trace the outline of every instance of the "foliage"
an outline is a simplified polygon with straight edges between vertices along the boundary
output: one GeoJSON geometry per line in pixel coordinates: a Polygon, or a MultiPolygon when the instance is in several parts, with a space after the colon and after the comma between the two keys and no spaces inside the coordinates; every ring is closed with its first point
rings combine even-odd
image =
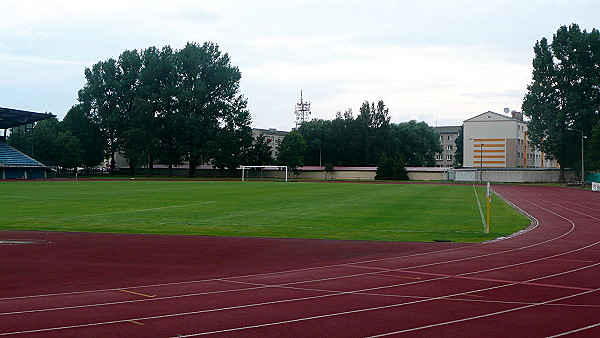
{"type": "Polygon", "coordinates": [[[260,133],[254,140],[248,154],[247,163],[254,165],[265,165],[272,164],[273,160],[271,154],[271,148],[265,137],[264,133],[260,133]]]}
{"type": "Polygon", "coordinates": [[[404,161],[401,157],[394,160],[393,158],[389,157],[385,154],[382,154],[378,163],[375,179],[378,180],[409,180],[408,175],[406,170],[404,161]]]}
{"type": "Polygon", "coordinates": [[[231,66],[228,54],[221,52],[216,44],[210,43],[199,44],[189,43],[182,49],[174,52],[169,45],[162,48],[150,47],[140,52],[136,50],[123,52],[117,60],[110,59],[96,63],[85,71],[86,84],[79,92],[79,99],[87,117],[98,125],[104,136],[108,155],[114,164],[114,154],[118,151],[122,152],[132,167],[147,165],[151,168],[155,161],[172,166],[187,160],[190,165],[190,175],[194,176],[196,166],[203,163],[212,162],[219,168],[234,167],[243,162],[252,141],[249,114],[246,108],[248,101],[238,94],[241,75],[237,67],[231,66]]]}
{"type": "Polygon", "coordinates": [[[588,145],[589,147],[588,154],[588,158],[590,161],[589,169],[591,170],[600,171],[600,124],[597,124],[592,130],[588,145]]]}
{"type": "Polygon", "coordinates": [[[568,27],[562,25],[553,37],[551,45],[545,37],[535,43],[534,50],[535,56],[533,60],[533,80],[524,99],[522,110],[531,120],[528,129],[528,137],[536,148],[544,152],[548,158],[557,159],[561,166],[577,166],[579,161],[578,152],[571,151],[580,147],[581,138],[576,137],[568,128],[580,129],[586,135],[591,135],[591,128],[600,122],[600,32],[594,28],[589,34],[586,30],[581,31],[578,25],[574,24],[568,27]]]}
{"type": "Polygon", "coordinates": [[[393,178],[394,170],[394,166],[395,162],[393,158],[389,157],[385,154],[381,154],[377,167],[375,178],[377,180],[384,180],[393,178]]]}
{"type": "Polygon", "coordinates": [[[461,168],[463,165],[464,143],[464,139],[463,141],[464,136],[463,125],[461,125],[458,132],[457,136],[455,139],[455,145],[456,149],[453,164],[453,166],[457,168],[461,168]]]}
{"type": "Polygon", "coordinates": [[[441,151],[438,138],[434,130],[423,122],[412,121],[398,124],[390,123],[389,111],[382,100],[376,104],[366,101],[361,105],[359,115],[355,118],[351,109],[346,110],[343,114],[339,111],[333,121],[316,119],[302,123],[297,130],[305,139],[307,144],[306,161],[307,165],[316,165],[320,163],[329,163],[340,166],[376,166],[383,153],[394,158],[405,158],[409,166],[422,166],[435,165],[435,153],[441,151]]]}
{"type": "Polygon", "coordinates": [[[306,143],[302,135],[299,132],[293,131],[284,136],[279,146],[279,152],[277,160],[280,165],[284,165],[295,171],[297,168],[304,165],[304,154],[306,150],[306,143]]]}
{"type": "Polygon", "coordinates": [[[105,140],[102,136],[100,127],[90,119],[86,117],[81,105],[74,105],[69,111],[61,122],[62,127],[65,131],[69,131],[78,139],[82,149],[82,165],[87,168],[92,168],[101,164],[104,159],[104,157],[106,146],[105,140]]]}
{"type": "Polygon", "coordinates": [[[34,129],[35,134],[34,143],[34,149],[36,149],[36,157],[46,162],[53,162],[56,166],[65,170],[75,170],[80,166],[84,166],[84,151],[79,139],[69,130],[64,130],[59,121],[55,118],[51,118],[37,123],[34,129]]]}

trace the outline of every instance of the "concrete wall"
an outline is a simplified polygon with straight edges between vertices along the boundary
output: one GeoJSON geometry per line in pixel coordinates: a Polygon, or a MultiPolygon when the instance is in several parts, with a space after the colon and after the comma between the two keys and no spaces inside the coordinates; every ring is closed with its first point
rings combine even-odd
{"type": "MultiPolygon", "coordinates": [[[[454,180],[458,182],[470,182],[475,181],[505,183],[558,183],[559,181],[560,170],[556,169],[496,169],[498,170],[490,169],[479,170],[475,169],[452,169],[454,180]]],[[[576,180],[576,173],[572,171],[565,171],[565,178],[568,180],[576,180]]]]}

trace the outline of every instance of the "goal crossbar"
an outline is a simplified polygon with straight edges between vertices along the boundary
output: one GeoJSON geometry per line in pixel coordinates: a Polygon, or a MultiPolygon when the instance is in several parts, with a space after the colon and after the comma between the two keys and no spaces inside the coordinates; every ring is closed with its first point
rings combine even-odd
{"type": "Polygon", "coordinates": [[[242,170],[242,181],[245,181],[246,174],[246,170],[251,169],[269,169],[274,170],[272,169],[279,170],[285,170],[285,182],[288,182],[288,167],[286,166],[266,165],[243,165],[245,166],[241,166],[242,170]]]}

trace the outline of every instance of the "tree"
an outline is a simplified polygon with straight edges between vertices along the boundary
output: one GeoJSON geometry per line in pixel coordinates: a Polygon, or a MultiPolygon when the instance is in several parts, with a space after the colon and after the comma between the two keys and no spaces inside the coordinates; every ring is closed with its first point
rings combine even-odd
{"type": "Polygon", "coordinates": [[[377,167],[375,178],[377,180],[388,180],[393,178],[394,174],[394,166],[395,162],[393,158],[389,157],[384,152],[380,157],[377,167]]]}
{"type": "Polygon", "coordinates": [[[304,154],[306,150],[306,143],[304,139],[301,134],[296,131],[292,131],[284,136],[279,147],[278,161],[279,165],[284,165],[295,171],[297,170],[297,168],[304,165],[304,154]]]}
{"type": "Polygon", "coordinates": [[[97,166],[102,163],[107,146],[105,137],[103,138],[100,127],[85,115],[85,110],[80,104],[72,107],[61,122],[61,126],[64,131],[68,131],[79,140],[82,148],[83,166],[87,168],[91,168],[97,166]]]}
{"type": "Polygon", "coordinates": [[[249,151],[247,160],[249,164],[256,165],[265,165],[272,164],[273,160],[271,154],[271,148],[265,137],[264,133],[260,133],[253,141],[252,146],[249,151]]]}
{"type": "Polygon", "coordinates": [[[589,145],[588,152],[588,157],[590,161],[589,169],[592,170],[600,171],[600,124],[598,124],[592,129],[592,133],[588,145],[589,145]]]}
{"type": "Polygon", "coordinates": [[[545,37],[534,44],[533,81],[528,87],[522,107],[523,113],[531,119],[528,129],[528,138],[534,146],[544,152],[547,158],[559,160],[561,168],[561,179],[565,178],[562,170],[566,166],[578,166],[578,152],[571,151],[580,147],[581,138],[577,138],[569,129],[577,129],[583,131],[584,135],[590,135],[592,127],[600,123],[600,32],[595,29],[590,32],[581,31],[578,25],[574,24],[568,27],[562,25],[553,37],[551,45],[545,37]]]}
{"type": "Polygon", "coordinates": [[[241,105],[223,118],[214,143],[214,150],[212,158],[212,162],[213,166],[222,170],[227,168],[231,169],[235,169],[247,162],[248,154],[252,144],[252,131],[250,127],[250,117],[248,111],[245,109],[246,101],[240,98],[238,104],[241,105]]]}
{"type": "Polygon", "coordinates": [[[395,143],[393,147],[395,150],[394,157],[401,157],[406,160],[406,165],[416,167],[431,166],[435,166],[435,154],[442,152],[441,146],[439,142],[439,136],[432,127],[428,126],[425,122],[417,122],[413,120],[411,121],[392,125],[392,131],[395,143]]]}
{"type": "Polygon", "coordinates": [[[408,180],[409,178],[405,167],[405,163],[402,157],[400,157],[395,160],[391,157],[384,153],[380,157],[377,168],[375,179],[378,180],[408,180]]]}
{"type": "Polygon", "coordinates": [[[216,138],[221,123],[229,114],[237,114],[246,107],[247,101],[238,93],[241,74],[238,68],[231,65],[229,56],[220,52],[217,45],[212,43],[205,43],[201,45],[189,43],[176,54],[176,68],[179,80],[177,84],[176,96],[178,104],[178,123],[182,123],[186,127],[185,131],[177,135],[185,151],[185,159],[189,161],[190,170],[189,175],[194,177],[196,165],[210,161],[214,157],[211,151],[211,141],[216,138]]]}
{"type": "Polygon", "coordinates": [[[463,139],[463,126],[461,125],[458,132],[455,142],[456,149],[453,164],[453,166],[457,168],[461,168],[463,165],[464,140],[463,139]]]}
{"type": "Polygon", "coordinates": [[[110,59],[96,63],[90,68],[85,68],[86,85],[78,92],[78,98],[84,109],[86,116],[99,126],[103,135],[107,148],[107,154],[111,162],[111,172],[114,172],[115,163],[115,155],[119,148],[119,133],[125,120],[119,107],[119,97],[118,74],[119,72],[116,59],[110,59]]]}
{"type": "Polygon", "coordinates": [[[55,165],[65,170],[71,169],[75,170],[84,163],[83,159],[84,153],[83,148],[78,138],[69,131],[62,130],[60,122],[55,118],[51,118],[37,123],[34,129],[35,136],[34,141],[34,149],[36,149],[36,156],[46,162],[54,162],[55,165]]]}

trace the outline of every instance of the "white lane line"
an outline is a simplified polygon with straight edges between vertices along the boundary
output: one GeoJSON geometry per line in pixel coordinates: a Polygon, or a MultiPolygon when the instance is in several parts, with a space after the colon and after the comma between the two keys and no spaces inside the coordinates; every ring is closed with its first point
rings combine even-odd
{"type": "MultiPolygon", "coordinates": [[[[421,281],[406,283],[401,283],[393,285],[350,291],[332,291],[335,293],[315,296],[302,297],[227,307],[169,314],[109,321],[65,326],[39,329],[0,333],[0,336],[19,334],[44,332],[104,325],[135,321],[144,321],[154,319],[169,318],[206,313],[257,307],[261,306],[294,302],[319,299],[336,296],[353,295],[359,295],[363,292],[411,284],[421,283],[421,281]]],[[[391,308],[443,299],[502,288],[517,285],[520,283],[511,283],[502,285],[479,289],[453,294],[408,302],[355,310],[301,318],[292,320],[255,325],[194,334],[180,337],[188,337],[208,334],[228,332],[267,326],[277,325],[301,321],[338,316],[343,315],[391,308]]],[[[527,282],[532,282],[537,280],[566,274],[582,270],[593,266],[600,265],[600,262],[590,266],[566,271],[549,276],[540,277],[524,281],[527,282]]],[[[600,288],[589,291],[582,292],[572,296],[581,295],[600,290],[600,288]]],[[[542,302],[527,306],[521,308],[525,308],[533,306],[542,305],[547,302],[542,302]]],[[[563,297],[554,301],[558,301],[570,297],[563,297]]],[[[451,277],[441,277],[438,279],[445,279],[451,277]]],[[[267,285],[273,287],[277,285],[267,285]]]]}
{"type": "Polygon", "coordinates": [[[586,330],[600,326],[600,323],[596,323],[585,327],[580,328],[554,335],[547,337],[550,338],[559,337],[563,336],[568,335],[586,330]]]}
{"type": "Polygon", "coordinates": [[[439,323],[424,326],[408,329],[395,331],[377,335],[369,336],[369,338],[381,337],[400,334],[405,333],[412,332],[420,330],[463,322],[473,320],[479,319],[511,312],[518,311],[555,302],[580,296],[591,293],[600,291],[600,287],[596,289],[572,295],[562,297],[542,302],[515,308],[485,314],[439,323]]]}
{"type": "MultiPolygon", "coordinates": [[[[204,335],[230,332],[257,328],[298,322],[332,317],[363,312],[379,310],[409,305],[437,300],[442,300],[453,297],[502,288],[515,285],[514,283],[498,286],[464,292],[450,295],[435,297],[403,303],[353,310],[340,312],[308,317],[298,318],[290,320],[268,323],[247,326],[220,330],[183,335],[177,337],[191,337],[204,335]]],[[[397,334],[405,332],[415,331],[422,328],[427,328],[441,325],[445,325],[457,322],[476,319],[480,317],[485,317],[528,308],[554,302],[579,296],[594,292],[600,291],[600,288],[588,291],[586,291],[571,295],[533,304],[511,309],[458,320],[442,323],[434,324],[422,327],[392,332],[378,336],[397,334]]],[[[526,281],[531,282],[538,278],[526,281]]],[[[568,271],[561,274],[569,273],[568,271]]]]}

